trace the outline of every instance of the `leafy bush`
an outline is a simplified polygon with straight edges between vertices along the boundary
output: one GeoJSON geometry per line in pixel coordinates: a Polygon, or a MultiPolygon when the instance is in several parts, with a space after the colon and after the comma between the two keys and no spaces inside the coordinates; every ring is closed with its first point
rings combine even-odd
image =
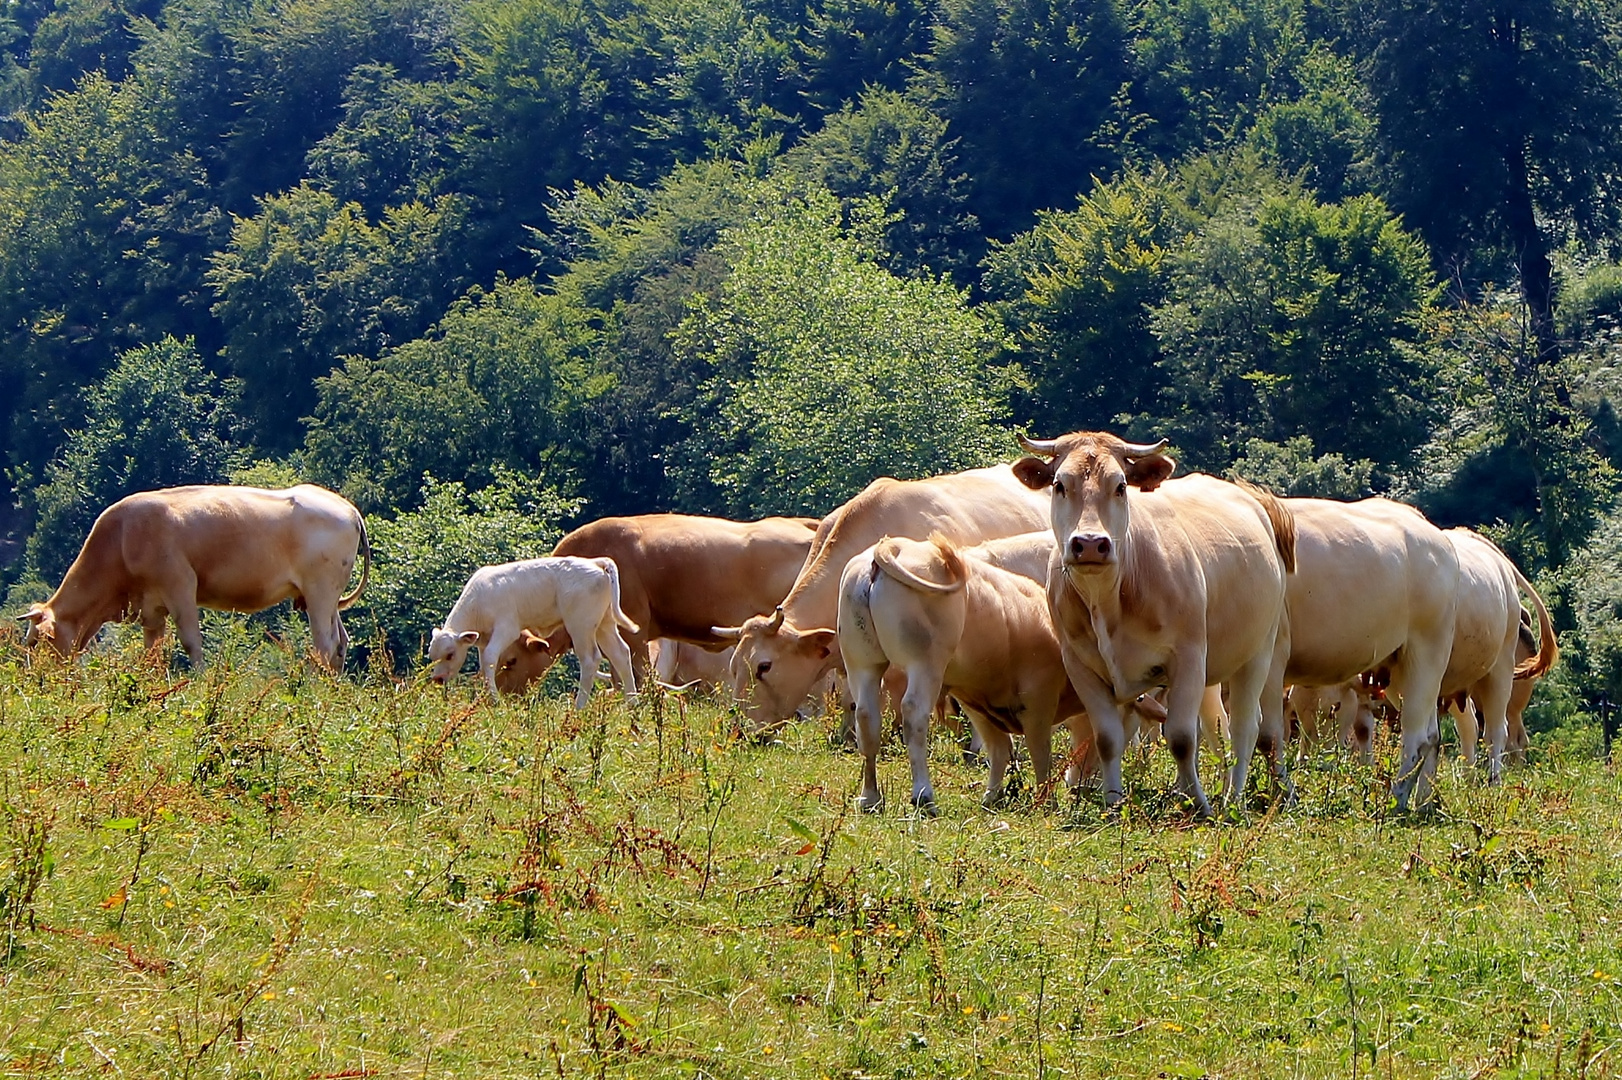
{"type": "Polygon", "coordinates": [[[897,278],[876,263],[876,237],[885,219],[870,200],[856,206],[850,226],[842,226],[839,200],[822,188],[805,193],[786,192],[749,224],[728,231],[721,247],[732,271],[716,301],[700,293],[677,336],[680,351],[709,359],[718,374],[707,385],[709,416],[686,450],[696,498],[733,514],[824,513],[879,476],[914,478],[991,463],[1006,446],[1001,427],[1007,380],[985,364],[1001,343],[997,329],[945,280],[897,278]]]}

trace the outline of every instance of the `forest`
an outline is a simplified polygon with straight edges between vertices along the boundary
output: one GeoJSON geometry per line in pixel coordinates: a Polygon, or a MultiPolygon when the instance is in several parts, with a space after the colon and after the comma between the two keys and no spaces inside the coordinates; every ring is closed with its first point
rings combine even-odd
{"type": "Polygon", "coordinates": [[[1493,536],[1552,600],[1567,660],[1544,709],[1586,720],[1622,698],[1622,530],[1618,530],[1618,318],[1622,313],[1622,8],[1588,0],[5,0],[0,12],[0,576],[9,612],[50,592],[100,509],[128,492],[189,482],[323,483],[367,513],[379,570],[366,602],[379,640],[406,655],[479,563],[544,553],[562,530],[600,515],[671,510],[739,516],[825,513],[876,476],[921,477],[1012,457],[1015,437],[1103,427],[1137,440],[1168,438],[1183,468],[1243,477],[1288,494],[1395,497],[1493,536]]]}

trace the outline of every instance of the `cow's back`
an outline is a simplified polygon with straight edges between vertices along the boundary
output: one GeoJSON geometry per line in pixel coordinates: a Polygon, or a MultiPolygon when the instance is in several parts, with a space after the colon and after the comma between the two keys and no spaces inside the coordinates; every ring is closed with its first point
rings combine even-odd
{"type": "Polygon", "coordinates": [[[783,606],[792,623],[801,626],[829,626],[835,622],[840,575],[849,560],[887,535],[922,540],[937,533],[958,546],[970,546],[991,539],[1028,533],[1048,527],[1046,501],[1023,486],[1006,465],[913,481],[877,479],[824,520],[811,551],[783,606]]]}
{"type": "Polygon", "coordinates": [[[812,519],[766,518],[751,523],[677,513],[599,519],[571,532],[554,548],[554,555],[603,556],[614,558],[621,575],[622,603],[627,615],[650,637],[666,636],[689,641],[719,643],[709,630],[712,625],[732,625],[770,609],[786,596],[810,547],[816,523],[812,519]]]}
{"type": "Polygon", "coordinates": [[[1444,534],[1411,507],[1381,498],[1349,503],[1318,499],[1285,499],[1284,503],[1295,518],[1297,570],[1288,581],[1291,646],[1288,680],[1316,685],[1335,685],[1383,663],[1415,635],[1450,634],[1459,561],[1444,534]]]}
{"type": "Polygon", "coordinates": [[[131,495],[108,510],[120,516],[122,558],[133,579],[142,583],[157,583],[189,570],[196,578],[197,602],[202,606],[254,612],[304,592],[317,579],[336,579],[339,591],[348,579],[360,538],[359,517],[353,506],[336,494],[312,484],[281,490],[227,486],[187,486],[131,495]]]}

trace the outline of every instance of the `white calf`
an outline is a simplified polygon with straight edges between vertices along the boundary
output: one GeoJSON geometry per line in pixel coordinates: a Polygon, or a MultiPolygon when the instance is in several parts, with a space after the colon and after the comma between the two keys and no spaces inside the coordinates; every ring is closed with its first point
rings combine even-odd
{"type": "Polygon", "coordinates": [[[558,556],[483,567],[472,575],[442,626],[433,630],[428,651],[434,681],[444,684],[459,671],[471,645],[480,646],[481,670],[493,696],[500,696],[495,680],[498,658],[526,627],[544,637],[561,628],[567,629],[580,662],[580,681],[574,707],[585,708],[600,664],[599,649],[605,654],[630,698],[637,693],[628,647],[618,632],[620,627],[634,633],[639,628],[620,609],[618,570],[612,559],[558,556]]]}

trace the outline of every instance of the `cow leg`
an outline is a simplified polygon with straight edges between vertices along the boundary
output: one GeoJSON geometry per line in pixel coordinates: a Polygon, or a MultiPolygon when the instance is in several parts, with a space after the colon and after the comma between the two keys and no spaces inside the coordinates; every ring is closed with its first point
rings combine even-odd
{"type": "Polygon", "coordinates": [[[1106,810],[1116,808],[1124,802],[1121,760],[1124,744],[1124,723],[1121,707],[1103,681],[1070,649],[1061,636],[1061,653],[1066,671],[1090,719],[1103,790],[1103,799],[1106,810]]]}
{"type": "Polygon", "coordinates": [[[308,620],[314,649],[320,659],[329,669],[336,671],[341,670],[346,639],[334,604],[329,610],[327,605],[311,602],[306,594],[305,599],[308,620]]]}
{"type": "Polygon", "coordinates": [[[935,796],[929,776],[927,763],[929,726],[941,689],[941,679],[935,670],[914,667],[907,670],[907,688],[902,697],[900,710],[912,779],[912,804],[921,810],[933,814],[935,810],[935,796]]]}
{"type": "Polygon", "coordinates": [[[143,606],[140,615],[143,632],[144,648],[148,654],[155,654],[166,634],[168,614],[167,610],[159,604],[150,603],[143,606]]]}
{"type": "Polygon", "coordinates": [[[1201,736],[1203,748],[1218,755],[1219,761],[1226,753],[1230,727],[1229,717],[1222,700],[1220,684],[1205,687],[1200,704],[1201,736]]]}
{"type": "Polygon", "coordinates": [[[499,659],[503,651],[511,644],[519,638],[519,628],[502,624],[495,627],[487,640],[480,643],[480,667],[487,686],[493,699],[500,700],[501,696],[495,681],[499,659]]]}
{"type": "Polygon", "coordinates": [[[1459,741],[1460,756],[1470,765],[1476,765],[1478,754],[1478,724],[1470,702],[1466,701],[1463,710],[1459,706],[1457,697],[1448,701],[1448,712],[1454,719],[1459,741]]]}
{"type": "Polygon", "coordinates": [[[180,641],[187,654],[193,669],[199,672],[202,668],[204,660],[202,635],[199,610],[194,602],[174,605],[171,609],[180,641]]]}
{"type": "Polygon", "coordinates": [[[621,636],[611,618],[599,626],[596,641],[598,646],[606,655],[612,669],[619,678],[627,700],[636,700],[638,693],[638,684],[633,661],[634,653],[621,636]]]}
{"type": "Polygon", "coordinates": [[[1479,707],[1484,725],[1488,751],[1488,783],[1500,783],[1502,776],[1503,758],[1508,736],[1507,709],[1512,687],[1512,668],[1507,664],[1500,664],[1473,688],[1471,694],[1472,703],[1479,707]]]}
{"type": "Polygon", "coordinates": [[[859,667],[847,662],[845,685],[853,701],[855,743],[862,758],[862,790],[858,800],[858,807],[865,812],[877,813],[883,809],[883,797],[878,785],[876,774],[876,758],[880,748],[883,692],[882,668],[859,667]]]}
{"type": "Polygon", "coordinates": [[[1415,799],[1420,810],[1432,809],[1435,801],[1434,781],[1439,743],[1438,705],[1440,685],[1451,644],[1446,649],[1436,650],[1411,641],[1402,662],[1393,673],[1392,689],[1400,695],[1402,735],[1402,761],[1394,787],[1397,809],[1405,812],[1415,799]]]}
{"type": "Polygon", "coordinates": [[[1034,789],[1039,793],[1048,786],[1052,773],[1052,725],[1050,719],[1057,708],[1047,700],[1036,700],[1021,712],[1021,724],[1031,762],[1034,789]]]}
{"type": "Polygon", "coordinates": [[[1012,758],[1013,746],[1011,737],[980,714],[966,707],[965,711],[989,764],[986,786],[981,802],[983,807],[990,809],[1000,804],[1003,798],[1006,772],[1012,758]]]}
{"type": "MultiPolygon", "coordinates": [[[[1163,736],[1176,764],[1178,774],[1173,789],[1188,799],[1199,817],[1211,816],[1211,807],[1199,780],[1197,763],[1200,733],[1199,724],[1199,705],[1205,689],[1204,676],[1205,668],[1203,652],[1178,657],[1166,693],[1166,717],[1162,724],[1163,736]]],[[[1234,715],[1236,733],[1239,714],[1237,710],[1234,715]]]]}
{"type": "Polygon", "coordinates": [[[1087,713],[1083,712],[1068,718],[1066,723],[1070,731],[1070,744],[1069,759],[1071,763],[1066,774],[1065,781],[1072,789],[1089,780],[1095,780],[1101,776],[1101,765],[1091,721],[1087,713]]]}
{"type": "Polygon", "coordinates": [[[1223,800],[1229,807],[1242,808],[1250,760],[1259,747],[1271,765],[1276,792],[1288,795],[1288,782],[1283,759],[1283,701],[1281,683],[1283,660],[1267,654],[1254,658],[1236,673],[1231,684],[1230,707],[1230,729],[1234,756],[1223,800]]]}

